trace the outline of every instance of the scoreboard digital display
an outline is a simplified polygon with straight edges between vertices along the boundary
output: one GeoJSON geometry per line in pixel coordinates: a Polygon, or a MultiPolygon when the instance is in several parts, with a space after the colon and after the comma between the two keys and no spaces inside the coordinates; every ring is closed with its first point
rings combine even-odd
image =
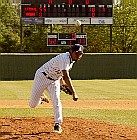
{"type": "Polygon", "coordinates": [[[48,33],[47,36],[47,46],[68,46],[76,44],[80,44],[84,46],[87,46],[87,34],[85,33],[48,33]]]}
{"type": "Polygon", "coordinates": [[[43,24],[75,24],[75,22],[77,19],[81,20],[82,24],[112,24],[113,8],[113,0],[21,0],[21,12],[22,22],[25,21],[31,22],[35,24],[35,22],[38,23],[36,22],[43,24]]]}

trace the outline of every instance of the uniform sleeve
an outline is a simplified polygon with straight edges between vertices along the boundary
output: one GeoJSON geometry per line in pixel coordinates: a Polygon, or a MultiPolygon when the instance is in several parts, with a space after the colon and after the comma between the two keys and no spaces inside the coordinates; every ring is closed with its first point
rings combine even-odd
{"type": "Polygon", "coordinates": [[[61,59],[59,67],[60,67],[60,70],[69,70],[70,68],[70,60],[64,57],[61,58],[63,59],[61,59]]]}

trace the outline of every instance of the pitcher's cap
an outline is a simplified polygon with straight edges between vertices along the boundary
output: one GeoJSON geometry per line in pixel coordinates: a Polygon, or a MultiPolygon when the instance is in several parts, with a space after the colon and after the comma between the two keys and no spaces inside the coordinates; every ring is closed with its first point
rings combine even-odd
{"type": "Polygon", "coordinates": [[[78,52],[82,52],[82,54],[84,49],[83,45],[77,44],[76,44],[72,46],[72,51],[75,52],[73,51],[78,52]]]}

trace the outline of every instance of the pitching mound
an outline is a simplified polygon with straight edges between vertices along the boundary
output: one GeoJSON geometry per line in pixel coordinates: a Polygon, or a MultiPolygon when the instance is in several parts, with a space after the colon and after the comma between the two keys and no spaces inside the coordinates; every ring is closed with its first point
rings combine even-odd
{"type": "Polygon", "coordinates": [[[0,140],[10,140],[8,139],[16,140],[14,139],[23,140],[41,140],[39,139],[46,140],[113,140],[137,140],[137,128],[130,127],[126,126],[110,124],[110,123],[101,122],[93,120],[80,119],[76,118],[64,118],[64,122],[62,125],[63,130],[62,134],[57,134],[53,133],[53,118],[0,118],[0,140]]]}

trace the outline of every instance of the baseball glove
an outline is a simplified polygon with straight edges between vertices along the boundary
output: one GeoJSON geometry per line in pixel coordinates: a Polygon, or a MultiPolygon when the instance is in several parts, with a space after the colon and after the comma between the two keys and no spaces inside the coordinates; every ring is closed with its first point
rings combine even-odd
{"type": "Polygon", "coordinates": [[[66,93],[67,94],[72,95],[72,94],[69,88],[65,85],[61,85],[60,90],[66,93]]]}

